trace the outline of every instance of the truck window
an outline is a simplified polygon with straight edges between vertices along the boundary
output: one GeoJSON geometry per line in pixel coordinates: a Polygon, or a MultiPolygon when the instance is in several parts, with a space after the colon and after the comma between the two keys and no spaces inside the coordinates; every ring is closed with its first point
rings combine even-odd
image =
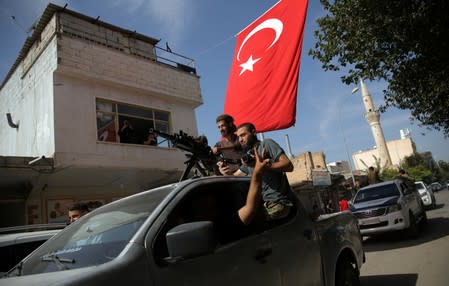
{"type": "MultiPolygon", "coordinates": [[[[199,221],[213,221],[215,232],[220,245],[225,245],[248,236],[255,234],[284,223],[292,218],[290,217],[268,224],[263,216],[263,212],[259,212],[260,215],[249,225],[243,228],[236,226],[229,222],[236,218],[237,211],[246,203],[246,197],[249,186],[249,182],[234,182],[226,184],[222,183],[224,182],[202,186],[190,192],[169,214],[165,224],[161,227],[153,244],[153,251],[157,264],[162,266],[166,264],[164,258],[168,257],[168,251],[166,241],[166,233],[175,226],[185,223],[199,221]]],[[[293,209],[291,213],[297,213],[293,209]]]]}
{"type": "Polygon", "coordinates": [[[368,201],[384,198],[398,196],[400,196],[400,193],[398,189],[395,184],[387,184],[389,185],[384,185],[373,187],[369,187],[361,189],[359,191],[356,195],[355,200],[354,198],[354,203],[358,203],[368,201]]]}

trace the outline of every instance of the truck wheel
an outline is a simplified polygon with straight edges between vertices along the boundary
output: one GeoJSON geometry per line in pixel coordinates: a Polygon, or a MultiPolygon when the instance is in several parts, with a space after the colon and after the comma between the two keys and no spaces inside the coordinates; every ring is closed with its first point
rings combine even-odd
{"type": "Polygon", "coordinates": [[[417,237],[419,233],[419,229],[416,223],[416,221],[415,217],[411,212],[409,215],[410,226],[409,224],[408,232],[410,236],[410,237],[415,238],[417,237]]]}
{"type": "Polygon", "coordinates": [[[427,215],[425,210],[423,209],[422,213],[422,217],[420,222],[422,226],[423,226],[427,225],[428,221],[427,215]]]}
{"type": "Polygon", "coordinates": [[[339,262],[337,266],[336,273],[336,278],[335,285],[338,286],[360,286],[359,274],[356,268],[349,260],[345,259],[344,260],[339,262]]]}

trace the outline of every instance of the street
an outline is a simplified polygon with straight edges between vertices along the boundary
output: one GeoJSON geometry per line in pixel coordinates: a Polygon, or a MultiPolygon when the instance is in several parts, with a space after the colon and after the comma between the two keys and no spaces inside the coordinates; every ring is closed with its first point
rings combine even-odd
{"type": "Polygon", "coordinates": [[[404,286],[426,285],[431,286],[444,286],[449,285],[449,191],[445,189],[435,193],[437,205],[435,209],[427,210],[428,224],[421,232],[418,238],[414,239],[408,238],[404,233],[400,233],[385,235],[380,237],[368,238],[364,239],[364,248],[366,255],[366,263],[362,266],[361,273],[361,284],[364,286],[385,285],[404,286]]]}

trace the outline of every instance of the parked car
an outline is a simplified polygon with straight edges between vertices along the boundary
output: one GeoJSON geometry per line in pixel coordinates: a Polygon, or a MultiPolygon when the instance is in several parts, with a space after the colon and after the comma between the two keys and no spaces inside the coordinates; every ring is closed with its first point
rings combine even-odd
{"type": "Polygon", "coordinates": [[[358,191],[352,201],[350,210],[358,219],[360,230],[362,235],[371,235],[394,231],[403,230],[407,229],[412,237],[417,236],[419,230],[418,223],[425,223],[427,220],[425,209],[421,200],[412,181],[405,179],[397,179],[367,186],[358,191]]]}
{"type": "Polygon", "coordinates": [[[430,190],[435,193],[436,192],[440,191],[440,190],[444,189],[444,186],[442,185],[438,182],[435,182],[431,184],[430,183],[429,188],[430,190]]]}
{"type": "Polygon", "coordinates": [[[216,176],[188,180],[136,194],[101,207],[84,216],[50,239],[10,271],[5,279],[0,279],[0,285],[84,285],[246,285],[359,285],[359,270],[365,260],[357,220],[350,212],[341,212],[321,217],[314,222],[306,212],[297,196],[292,194],[293,210],[286,218],[270,222],[257,219],[245,228],[239,231],[229,226],[230,217],[236,216],[237,210],[245,203],[250,177],[216,176]]]}
{"type": "Polygon", "coordinates": [[[434,193],[429,189],[423,181],[416,181],[415,184],[418,191],[423,202],[425,207],[428,208],[435,208],[436,206],[436,199],[434,193]]]}
{"type": "Polygon", "coordinates": [[[18,227],[9,227],[0,229],[0,276],[4,274],[46,241],[60,231],[61,226],[46,226],[40,225],[38,226],[49,228],[56,228],[58,229],[40,230],[35,231],[36,226],[30,225],[32,226],[18,227]]]}

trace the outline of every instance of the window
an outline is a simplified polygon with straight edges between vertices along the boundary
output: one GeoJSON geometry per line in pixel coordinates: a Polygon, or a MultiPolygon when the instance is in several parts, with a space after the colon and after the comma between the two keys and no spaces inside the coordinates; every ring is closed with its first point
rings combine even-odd
{"type": "Polygon", "coordinates": [[[142,107],[129,105],[121,103],[113,102],[101,99],[96,99],[96,106],[97,130],[97,140],[102,141],[123,143],[132,144],[142,144],[163,147],[170,147],[170,142],[155,135],[151,130],[157,130],[168,134],[170,129],[169,113],[142,107]]]}
{"type": "Polygon", "coordinates": [[[135,234],[152,213],[175,187],[172,185],[158,188],[150,192],[146,192],[102,207],[95,210],[86,218],[78,221],[62,231],[51,242],[43,245],[27,258],[24,262],[21,274],[25,275],[64,270],[65,267],[72,269],[99,265],[110,261],[116,258],[126,247],[135,234]],[[77,263],[66,263],[64,268],[56,260],[52,259],[52,255],[57,255],[60,259],[73,260],[77,263]]]}
{"type": "MultiPolygon", "coordinates": [[[[215,234],[220,246],[226,245],[252,235],[257,234],[277,226],[291,220],[296,216],[296,208],[292,209],[291,215],[283,219],[270,222],[266,221],[263,212],[259,211],[256,217],[250,225],[246,226],[241,223],[238,217],[238,210],[246,203],[247,192],[249,188],[249,181],[244,182],[220,183],[209,184],[201,186],[191,191],[175,206],[170,210],[166,220],[159,230],[153,245],[153,252],[157,264],[161,266],[165,266],[164,258],[168,257],[168,252],[166,240],[166,235],[168,231],[178,225],[191,222],[200,221],[212,221],[214,225],[215,234]]],[[[263,208],[262,202],[259,208],[263,208]]]]}

